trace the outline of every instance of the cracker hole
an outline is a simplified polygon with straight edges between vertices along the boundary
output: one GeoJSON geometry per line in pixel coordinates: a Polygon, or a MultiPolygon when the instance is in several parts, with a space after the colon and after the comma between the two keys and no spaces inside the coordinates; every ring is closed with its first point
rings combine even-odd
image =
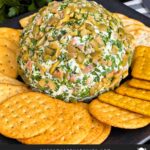
{"type": "Polygon", "coordinates": [[[14,126],[10,126],[11,129],[14,129],[14,126]]]}
{"type": "Polygon", "coordinates": [[[5,116],[1,114],[0,118],[1,117],[2,118],[6,117],[5,116]]]}
{"type": "Polygon", "coordinates": [[[74,131],[70,131],[69,134],[69,135],[73,135],[75,132],[74,131]]]}
{"type": "Polygon", "coordinates": [[[21,124],[23,124],[25,122],[22,120],[18,122],[21,124]]]}
{"type": "Polygon", "coordinates": [[[12,116],[15,118],[19,118],[19,116],[15,114],[12,116]]]}
{"type": "Polygon", "coordinates": [[[56,131],[56,128],[52,128],[51,130],[52,132],[56,131]]]}
{"type": "Polygon", "coordinates": [[[65,137],[61,137],[61,140],[64,141],[65,141],[65,137]]]}
{"type": "Polygon", "coordinates": [[[3,70],[1,71],[5,73],[5,69],[1,69],[3,70]]]}
{"type": "Polygon", "coordinates": [[[35,109],[36,109],[36,106],[34,105],[30,108],[35,109]]]}
{"type": "Polygon", "coordinates": [[[28,129],[28,127],[27,126],[23,126],[24,129],[28,129]]]}
{"type": "Polygon", "coordinates": [[[5,121],[8,125],[9,121],[7,118],[5,121]]]}
{"type": "Polygon", "coordinates": [[[62,122],[65,120],[63,118],[59,118],[59,121],[62,122]]]}
{"type": "Polygon", "coordinates": [[[15,111],[13,110],[9,111],[14,114],[15,111]]]}
{"type": "Polygon", "coordinates": [[[11,107],[8,105],[4,107],[8,108],[6,109],[9,109],[11,107]]]}
{"type": "Polygon", "coordinates": [[[32,116],[28,115],[26,117],[30,119],[32,119],[32,116]]]}

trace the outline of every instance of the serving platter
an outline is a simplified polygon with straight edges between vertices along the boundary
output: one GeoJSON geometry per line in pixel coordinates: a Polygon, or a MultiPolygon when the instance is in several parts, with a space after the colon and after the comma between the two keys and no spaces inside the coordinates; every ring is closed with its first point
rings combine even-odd
{"type": "MultiPolygon", "coordinates": [[[[133,130],[127,130],[115,128],[113,128],[110,136],[109,137],[103,144],[143,144],[150,140],[150,126],[148,126],[146,127],[141,129],[133,130]]],[[[113,12],[118,12],[126,15],[130,17],[138,20],[142,22],[148,26],[150,26],[150,19],[140,14],[124,5],[116,0],[97,0],[95,1],[103,5],[104,7],[113,12]]],[[[1,27],[5,27],[18,28],[19,30],[20,26],[18,20],[33,13],[35,12],[31,12],[19,16],[15,18],[8,20],[7,20],[2,24],[0,24],[1,27]]],[[[19,144],[17,141],[4,137],[0,135],[0,143],[3,144],[19,144]]]]}

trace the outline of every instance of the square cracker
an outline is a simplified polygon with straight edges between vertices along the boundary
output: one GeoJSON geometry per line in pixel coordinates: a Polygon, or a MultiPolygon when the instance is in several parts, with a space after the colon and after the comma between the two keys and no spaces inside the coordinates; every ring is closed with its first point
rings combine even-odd
{"type": "Polygon", "coordinates": [[[133,67],[131,75],[136,78],[150,81],[150,57],[138,57],[135,61],[133,67]]]}
{"type": "Polygon", "coordinates": [[[129,97],[121,95],[118,94],[112,91],[108,92],[107,92],[99,96],[98,99],[103,102],[116,106],[121,108],[126,109],[130,111],[145,115],[150,116],[150,103],[149,101],[145,101],[140,99],[129,97]]]}
{"type": "Polygon", "coordinates": [[[150,91],[147,90],[134,88],[128,85],[128,82],[123,83],[120,87],[119,86],[116,90],[116,92],[119,94],[131,97],[133,97],[141,99],[150,101],[150,91]]]}
{"type": "Polygon", "coordinates": [[[135,50],[134,52],[133,59],[136,59],[138,57],[150,57],[150,47],[144,46],[138,46],[135,50]]]}
{"type": "Polygon", "coordinates": [[[141,80],[133,78],[127,83],[132,87],[139,88],[141,89],[150,90],[150,82],[149,81],[141,80]]]}

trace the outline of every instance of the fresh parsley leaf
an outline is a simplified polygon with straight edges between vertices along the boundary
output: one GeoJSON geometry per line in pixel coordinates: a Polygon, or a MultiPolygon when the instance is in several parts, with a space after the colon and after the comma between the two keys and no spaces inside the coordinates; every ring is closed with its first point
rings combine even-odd
{"type": "Polygon", "coordinates": [[[5,2],[4,4],[4,0],[0,0],[0,9],[4,6],[5,2]]]}
{"type": "Polygon", "coordinates": [[[15,6],[17,7],[10,7],[9,9],[8,16],[11,17],[15,16],[19,14],[19,7],[15,6]]]}
{"type": "Polygon", "coordinates": [[[5,6],[4,5],[1,9],[0,7],[0,23],[2,23],[6,18],[5,10],[5,6]]]}
{"type": "Polygon", "coordinates": [[[32,2],[28,7],[28,11],[33,11],[37,9],[36,5],[35,4],[34,0],[32,0],[32,2]]]}
{"type": "Polygon", "coordinates": [[[1,0],[4,1],[5,4],[9,6],[19,6],[20,5],[20,1],[18,0],[1,0]]]}

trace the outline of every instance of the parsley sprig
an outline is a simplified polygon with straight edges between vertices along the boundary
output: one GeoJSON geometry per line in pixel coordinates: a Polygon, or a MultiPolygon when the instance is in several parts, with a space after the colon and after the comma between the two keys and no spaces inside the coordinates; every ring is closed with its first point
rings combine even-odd
{"type": "Polygon", "coordinates": [[[6,19],[11,18],[13,17],[29,11],[35,11],[39,8],[45,5],[47,5],[47,3],[52,1],[54,0],[0,0],[0,23],[4,21],[6,19]]]}

